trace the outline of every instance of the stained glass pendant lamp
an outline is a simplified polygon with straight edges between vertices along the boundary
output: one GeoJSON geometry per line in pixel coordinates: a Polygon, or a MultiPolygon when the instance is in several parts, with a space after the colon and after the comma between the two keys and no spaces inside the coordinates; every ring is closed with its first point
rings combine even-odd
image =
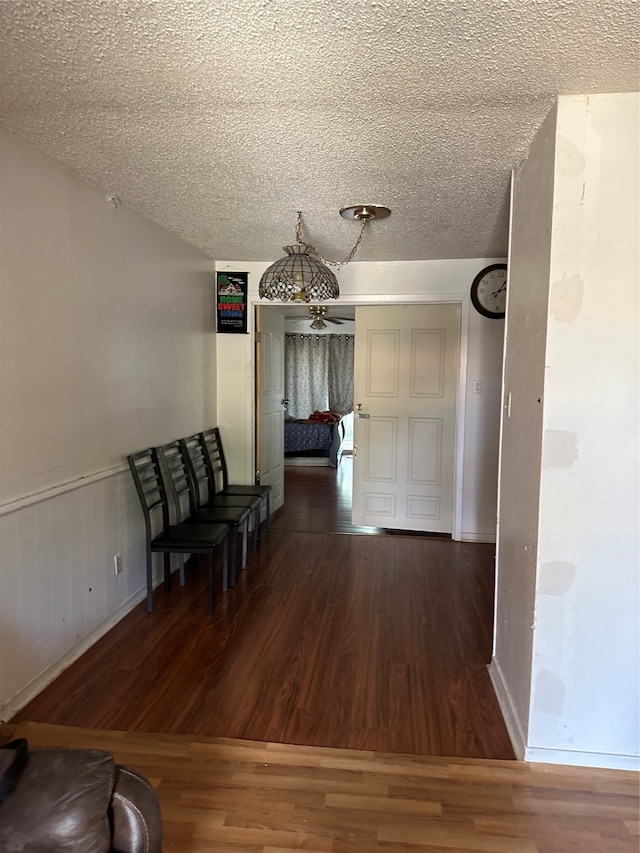
{"type": "Polygon", "coordinates": [[[345,218],[359,220],[362,225],[357,241],[346,259],[341,262],[334,262],[321,257],[315,248],[302,240],[302,212],[298,210],[298,218],[296,230],[296,244],[283,247],[286,255],[269,266],[262,275],[259,286],[259,296],[270,300],[295,301],[309,302],[313,300],[324,301],[338,298],[340,294],[337,278],[327,265],[343,266],[352,259],[359,246],[368,223],[375,218],[384,218],[390,215],[390,209],[379,205],[354,205],[340,209],[340,214],[345,218]]]}

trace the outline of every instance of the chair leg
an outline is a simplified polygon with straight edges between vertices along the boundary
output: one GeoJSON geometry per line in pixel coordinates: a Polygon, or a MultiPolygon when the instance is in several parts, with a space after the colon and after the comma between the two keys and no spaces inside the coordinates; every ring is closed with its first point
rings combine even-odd
{"type": "Polygon", "coordinates": [[[223,591],[228,591],[229,571],[228,572],[229,560],[229,550],[228,535],[223,541],[223,576],[222,587],[223,591]]]}
{"type": "Polygon", "coordinates": [[[215,546],[209,551],[208,558],[208,613],[213,615],[214,609],[214,562],[215,546]]]}
{"type": "Polygon", "coordinates": [[[172,556],[168,552],[164,554],[164,574],[165,588],[166,592],[171,592],[171,562],[170,557],[172,556]]]}
{"type": "Polygon", "coordinates": [[[249,519],[247,518],[243,524],[242,529],[242,541],[241,564],[241,568],[245,571],[247,563],[248,539],[248,533],[249,519]]]}
{"type": "Polygon", "coordinates": [[[237,568],[237,548],[238,526],[230,527],[229,534],[231,538],[230,561],[231,562],[230,581],[232,587],[236,586],[237,568]]]}
{"type": "Polygon", "coordinates": [[[270,491],[266,496],[266,524],[267,532],[270,536],[271,532],[271,519],[270,496],[270,491]]]}
{"type": "Polygon", "coordinates": [[[260,503],[254,512],[254,550],[257,551],[260,543],[260,503]]]}
{"type": "Polygon", "coordinates": [[[180,553],[179,558],[179,583],[180,587],[185,587],[185,566],[184,555],[180,553]]]}
{"type": "Polygon", "coordinates": [[[153,589],[152,566],[152,553],[149,547],[147,548],[146,569],[147,599],[147,612],[153,612],[153,589]]]}

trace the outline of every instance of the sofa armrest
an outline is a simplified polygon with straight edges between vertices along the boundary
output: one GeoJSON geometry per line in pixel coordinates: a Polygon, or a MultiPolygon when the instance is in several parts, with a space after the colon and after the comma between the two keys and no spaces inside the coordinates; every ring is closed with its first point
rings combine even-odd
{"type": "Polygon", "coordinates": [[[113,835],[112,842],[112,853],[162,853],[162,828],[160,810],[156,793],[147,780],[133,769],[125,766],[118,766],[116,780],[111,803],[113,835]]]}

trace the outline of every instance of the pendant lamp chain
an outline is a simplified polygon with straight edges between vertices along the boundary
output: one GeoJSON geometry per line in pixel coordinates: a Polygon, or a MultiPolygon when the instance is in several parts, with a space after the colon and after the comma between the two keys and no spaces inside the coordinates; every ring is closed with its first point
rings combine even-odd
{"type": "MultiPolygon", "coordinates": [[[[331,266],[340,267],[346,265],[352,260],[358,249],[363,237],[367,225],[372,217],[368,216],[363,216],[361,229],[355,244],[344,261],[333,261],[322,256],[315,247],[307,243],[310,249],[323,263],[331,266]]],[[[296,239],[297,243],[305,243],[302,237],[302,211],[298,211],[298,218],[296,228],[296,239]]]]}

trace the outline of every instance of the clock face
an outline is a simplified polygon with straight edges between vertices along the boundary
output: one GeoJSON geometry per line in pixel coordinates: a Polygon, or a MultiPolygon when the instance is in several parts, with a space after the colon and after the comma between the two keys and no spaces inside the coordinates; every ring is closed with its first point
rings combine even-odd
{"type": "Polygon", "coordinates": [[[488,318],[497,319],[505,317],[506,306],[507,264],[494,264],[482,270],[475,278],[471,287],[471,300],[477,311],[488,318]]]}

